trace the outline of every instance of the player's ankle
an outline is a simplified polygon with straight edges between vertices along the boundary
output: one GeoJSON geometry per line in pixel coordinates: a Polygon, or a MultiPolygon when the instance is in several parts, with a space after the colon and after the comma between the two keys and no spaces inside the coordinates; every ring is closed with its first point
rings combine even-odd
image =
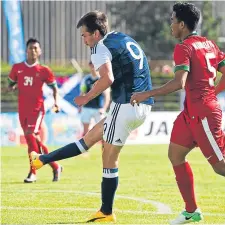
{"type": "Polygon", "coordinates": [[[43,164],[44,166],[46,164],[45,160],[43,158],[44,155],[40,155],[39,158],[39,159],[43,164]]]}

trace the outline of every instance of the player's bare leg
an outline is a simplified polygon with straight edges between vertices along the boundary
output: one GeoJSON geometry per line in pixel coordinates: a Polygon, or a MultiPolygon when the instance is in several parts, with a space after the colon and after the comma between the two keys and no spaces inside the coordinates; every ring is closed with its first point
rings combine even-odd
{"type": "Polygon", "coordinates": [[[194,187],[194,181],[193,174],[191,168],[189,164],[186,160],[186,155],[193,149],[190,149],[174,143],[170,143],[169,148],[168,156],[173,166],[173,167],[176,177],[177,184],[181,194],[185,203],[185,211],[184,211],[174,220],[170,222],[171,225],[176,224],[183,224],[191,222],[196,222],[200,221],[203,217],[201,211],[197,207],[195,196],[194,187]]]}
{"type": "Polygon", "coordinates": [[[117,189],[118,185],[118,163],[119,155],[120,151],[123,146],[116,146],[103,141],[104,148],[103,149],[102,155],[103,171],[103,176],[101,185],[102,197],[102,204],[100,210],[89,218],[87,222],[114,222],[116,221],[116,217],[114,213],[113,212],[113,205],[115,193],[117,189]]]}
{"type": "Polygon", "coordinates": [[[222,176],[225,176],[225,161],[223,158],[223,160],[211,166],[213,167],[213,168],[216,173],[222,176]]]}
{"type": "MultiPolygon", "coordinates": [[[[86,135],[89,130],[89,128],[90,124],[88,123],[83,123],[83,133],[82,137],[84,137],[86,135]]],[[[89,155],[89,153],[87,152],[82,154],[83,156],[84,157],[88,157],[89,155]]]]}
{"type": "Polygon", "coordinates": [[[169,158],[173,166],[176,166],[182,164],[186,162],[186,157],[188,154],[192,149],[190,149],[185,147],[171,142],[169,146],[168,155],[169,158]]]}
{"type": "Polygon", "coordinates": [[[54,161],[58,161],[64,159],[74,157],[83,153],[84,153],[96,143],[101,140],[102,140],[104,119],[103,119],[92,128],[83,138],[76,142],[71,143],[63,147],[49,153],[50,154],[43,155],[39,155],[34,152],[32,152],[32,166],[36,168],[37,169],[41,168],[42,166],[46,164],[54,161]]]}
{"type": "Polygon", "coordinates": [[[223,141],[224,145],[222,151],[221,151],[223,156],[223,160],[222,160],[219,162],[211,165],[216,173],[222,176],[225,176],[225,133],[223,136],[223,141]]]}
{"type": "MultiPolygon", "coordinates": [[[[104,113],[100,112],[100,117],[101,119],[105,119],[107,115],[107,114],[105,111],[104,113]]],[[[103,138],[100,142],[101,146],[101,150],[104,151],[104,142],[103,138]]]]}

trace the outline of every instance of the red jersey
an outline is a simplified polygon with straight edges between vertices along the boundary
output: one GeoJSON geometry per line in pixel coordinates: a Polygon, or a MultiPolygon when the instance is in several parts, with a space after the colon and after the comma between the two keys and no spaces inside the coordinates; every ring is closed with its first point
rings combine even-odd
{"type": "Polygon", "coordinates": [[[9,78],[12,82],[16,82],[18,87],[18,108],[19,112],[29,113],[33,111],[40,111],[44,112],[44,106],[43,101],[44,103],[42,87],[44,83],[51,86],[56,84],[55,78],[52,72],[48,67],[41,65],[37,63],[30,65],[25,62],[24,62],[13,65],[12,69],[9,75],[9,78]]]}
{"type": "Polygon", "coordinates": [[[196,35],[196,33],[191,33],[183,42],[176,45],[174,50],[175,72],[179,70],[185,70],[189,72],[187,78],[185,86],[186,98],[185,97],[184,107],[185,111],[189,114],[190,117],[195,116],[205,117],[211,111],[219,105],[215,92],[214,82],[216,78],[217,71],[221,67],[225,65],[225,54],[221,52],[215,43],[203,37],[196,35]]]}

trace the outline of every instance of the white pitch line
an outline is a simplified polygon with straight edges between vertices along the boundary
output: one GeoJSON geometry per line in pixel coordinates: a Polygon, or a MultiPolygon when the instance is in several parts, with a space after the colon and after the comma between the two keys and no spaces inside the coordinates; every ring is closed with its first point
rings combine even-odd
{"type": "MultiPolygon", "coordinates": [[[[167,205],[160,202],[155,201],[146,199],[133,197],[120,195],[116,195],[116,197],[114,198],[125,199],[131,200],[143,203],[150,204],[156,207],[157,210],[156,211],[157,214],[171,214],[172,212],[171,208],[167,205]]],[[[90,192],[75,191],[69,190],[32,190],[32,193],[52,193],[71,193],[83,195],[100,196],[100,193],[90,192]]],[[[28,192],[24,190],[19,190],[21,191],[15,191],[18,192],[28,192]]]]}
{"type": "MultiPolygon", "coordinates": [[[[152,204],[157,208],[157,212],[143,211],[127,210],[123,210],[115,209],[115,211],[123,213],[132,214],[147,214],[152,215],[159,214],[163,215],[172,214],[178,214],[181,212],[172,212],[171,208],[168,206],[162,203],[151,200],[149,200],[141,198],[132,197],[128,196],[116,195],[116,198],[127,199],[137,201],[143,203],[152,204]]],[[[36,190],[28,191],[24,190],[10,191],[5,191],[3,190],[0,192],[5,193],[28,193],[30,192],[31,194],[36,193],[70,193],[82,195],[99,196],[100,196],[100,193],[91,192],[87,192],[68,190],[36,190]]],[[[0,208],[4,209],[21,210],[36,210],[34,209],[41,210],[51,210],[58,209],[56,210],[79,211],[85,211],[83,210],[90,211],[96,211],[95,209],[91,208],[46,208],[26,207],[28,208],[22,207],[11,207],[3,206],[0,208]]],[[[216,216],[225,217],[225,213],[215,213],[203,212],[204,215],[209,216],[216,216]]]]}
{"type": "MultiPolygon", "coordinates": [[[[1,209],[16,210],[39,210],[41,211],[46,210],[52,211],[56,210],[63,211],[86,211],[95,212],[96,210],[97,209],[89,208],[83,208],[79,207],[75,208],[76,207],[59,208],[53,207],[55,208],[45,207],[22,207],[6,206],[2,206],[0,207],[1,209]]],[[[123,210],[115,209],[115,212],[128,214],[149,215],[157,215],[155,214],[162,215],[174,215],[179,214],[179,212],[169,213],[165,213],[163,214],[155,212],[145,211],[126,210],[123,210]]],[[[221,213],[210,213],[204,212],[203,215],[208,216],[213,216],[218,217],[218,216],[222,217],[224,216],[225,218],[225,214],[221,213]]]]}
{"type": "Polygon", "coordinates": [[[140,198],[132,197],[128,197],[117,195],[116,198],[121,198],[128,199],[144,203],[151,204],[157,208],[157,209],[156,213],[159,214],[171,214],[172,212],[171,208],[167,205],[163,203],[151,200],[144,199],[140,198]]]}

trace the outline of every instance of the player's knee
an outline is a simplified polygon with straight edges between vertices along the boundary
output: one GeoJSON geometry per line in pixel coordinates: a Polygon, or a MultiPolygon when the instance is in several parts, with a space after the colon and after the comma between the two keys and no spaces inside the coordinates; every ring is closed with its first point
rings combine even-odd
{"type": "Polygon", "coordinates": [[[222,176],[225,176],[225,162],[223,161],[221,162],[220,162],[212,166],[215,172],[216,173],[222,176]]]}
{"type": "Polygon", "coordinates": [[[171,162],[173,166],[179,165],[185,162],[186,156],[190,151],[190,150],[192,150],[185,147],[181,146],[171,142],[169,146],[168,157],[171,162]]]}
{"type": "Polygon", "coordinates": [[[222,169],[214,169],[215,173],[219,174],[220,175],[225,177],[225,169],[221,170],[222,169]]]}
{"type": "Polygon", "coordinates": [[[213,168],[215,172],[216,173],[220,175],[225,177],[225,167],[223,168],[213,168]]]}
{"type": "Polygon", "coordinates": [[[187,155],[180,154],[176,151],[170,150],[168,152],[168,157],[170,161],[173,166],[179,165],[185,162],[185,156],[187,155]]]}
{"type": "Polygon", "coordinates": [[[179,160],[180,157],[179,156],[172,146],[172,145],[169,146],[168,157],[169,159],[172,164],[173,165],[179,163],[180,159],[179,160]]]}

